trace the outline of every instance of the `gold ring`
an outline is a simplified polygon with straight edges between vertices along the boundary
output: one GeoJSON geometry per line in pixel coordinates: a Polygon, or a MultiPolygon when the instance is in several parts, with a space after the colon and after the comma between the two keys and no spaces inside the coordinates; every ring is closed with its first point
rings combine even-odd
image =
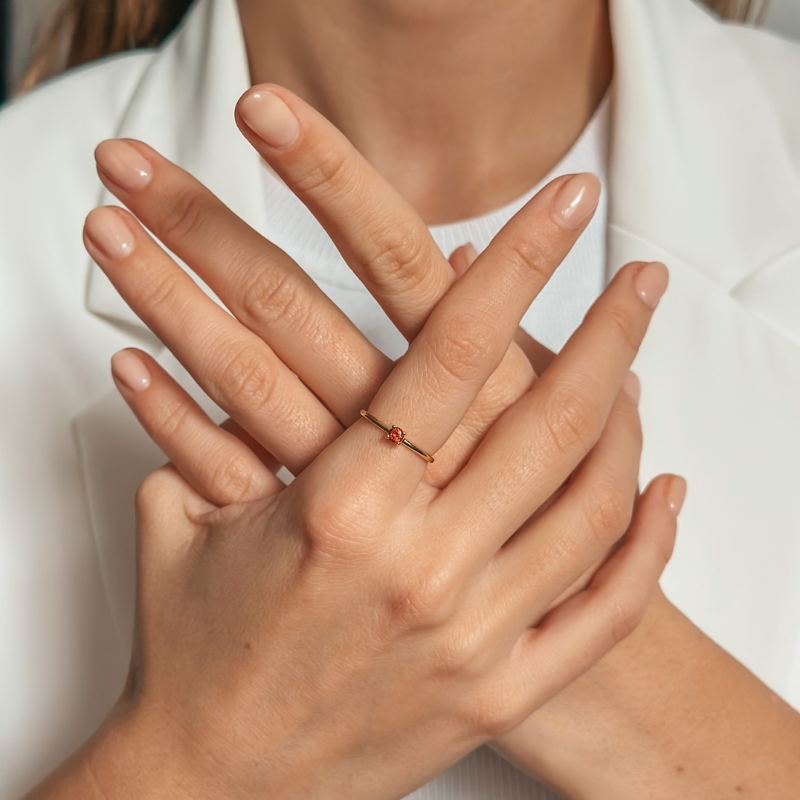
{"type": "Polygon", "coordinates": [[[405,431],[397,425],[387,425],[376,418],[367,411],[362,409],[359,414],[365,419],[382,430],[386,434],[386,438],[396,446],[403,445],[429,463],[433,463],[434,459],[430,454],[418,447],[407,439],[405,431]]]}

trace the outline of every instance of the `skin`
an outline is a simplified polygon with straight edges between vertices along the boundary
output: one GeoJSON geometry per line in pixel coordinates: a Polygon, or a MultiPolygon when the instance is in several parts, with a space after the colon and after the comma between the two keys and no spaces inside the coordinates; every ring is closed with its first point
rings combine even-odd
{"type": "MultiPolygon", "coordinates": [[[[522,767],[550,782],[571,796],[580,797],[676,797],[740,796],[744,794],[760,792],[760,796],[780,797],[789,796],[798,779],[797,760],[799,737],[797,715],[722,651],[717,648],[684,618],[656,591],[652,601],[646,605],[643,622],[637,628],[635,624],[638,620],[635,610],[615,619],[612,627],[618,632],[612,635],[612,640],[625,639],[581,678],[573,682],[554,697],[541,709],[513,725],[506,717],[497,725],[497,729],[487,730],[484,725],[481,734],[476,737],[478,741],[494,738],[495,746],[522,767]],[[577,718],[581,719],[581,726],[574,725],[577,718]],[[501,729],[510,725],[511,729],[507,731],[501,729]],[[625,638],[632,628],[634,633],[625,638]]],[[[558,618],[559,608],[568,607],[579,598],[587,596],[580,588],[594,576],[595,581],[603,582],[603,576],[609,575],[610,565],[619,563],[615,554],[597,573],[594,568],[619,541],[627,526],[627,507],[632,510],[638,460],[638,445],[628,446],[623,445],[626,434],[630,440],[630,430],[638,428],[638,421],[631,424],[631,419],[635,418],[635,409],[630,401],[625,399],[625,395],[620,395],[616,398],[605,396],[606,412],[602,424],[595,423],[589,436],[586,428],[580,427],[581,436],[576,437],[571,423],[567,425],[566,438],[574,447],[576,440],[587,446],[581,468],[567,473],[549,472],[550,480],[539,491],[538,498],[543,498],[541,505],[523,525],[522,531],[527,531],[529,540],[533,542],[532,526],[538,515],[539,526],[544,519],[554,519],[556,509],[578,508],[580,503],[596,503],[598,496],[605,497],[609,504],[603,503],[600,508],[624,509],[618,516],[606,515],[607,523],[600,531],[602,537],[598,538],[596,528],[587,532],[585,522],[583,530],[575,526],[575,517],[568,510],[557,527],[571,535],[568,540],[550,545],[556,549],[518,548],[513,559],[500,559],[499,554],[511,551],[522,538],[516,537],[501,550],[496,552],[494,557],[501,561],[505,560],[505,566],[515,565],[522,571],[513,578],[507,577],[503,583],[503,598],[498,590],[492,601],[497,609],[505,607],[505,595],[518,593],[507,591],[508,586],[526,585],[526,575],[530,575],[530,564],[542,564],[542,556],[548,553],[580,553],[584,559],[581,563],[582,571],[576,570],[569,575],[560,572],[560,577],[564,580],[559,593],[549,598],[547,609],[557,606],[548,619],[558,618]],[[598,495],[598,487],[611,482],[618,492],[614,495],[598,495]],[[595,544],[601,542],[605,545],[594,550],[587,549],[587,538],[595,544]],[[627,475],[627,480],[609,480],[609,475],[627,475]],[[582,487],[582,492],[574,489],[578,486],[582,487]],[[584,468],[593,463],[593,469],[584,468]],[[628,492],[622,489],[623,483],[628,492]],[[583,473],[583,480],[578,479],[583,473]]],[[[232,497],[238,494],[240,500],[249,497],[249,491],[261,499],[271,492],[282,493],[280,487],[274,487],[272,468],[278,463],[291,463],[292,458],[296,459],[296,464],[315,464],[312,442],[315,436],[310,435],[304,446],[308,448],[304,455],[293,455],[287,452],[286,458],[278,458],[265,450],[265,443],[252,436],[252,425],[247,425],[250,434],[245,434],[238,421],[228,425],[230,436],[226,437],[211,425],[187,399],[167,376],[160,372],[152,362],[147,362],[147,367],[151,372],[152,380],[146,391],[137,393],[121,386],[123,393],[150,432],[165,448],[171,457],[197,489],[198,493],[194,493],[171,472],[157,479],[156,488],[149,495],[146,491],[141,498],[142,511],[160,507],[159,503],[172,507],[176,498],[193,502],[205,497],[204,502],[216,492],[230,492],[232,497]],[[228,473],[224,470],[208,469],[208,464],[202,465],[197,458],[191,459],[189,445],[195,446],[204,439],[209,445],[203,452],[210,456],[217,452],[220,464],[239,463],[239,459],[250,459],[228,473]],[[182,431],[173,430],[165,421],[180,419],[182,431]],[[176,417],[164,410],[176,410],[182,416],[176,417]],[[262,477],[253,481],[248,477],[251,473],[262,477]]],[[[141,765],[150,763],[149,755],[155,761],[153,751],[158,749],[153,743],[174,748],[182,755],[183,748],[163,732],[171,727],[155,714],[149,716],[142,708],[148,706],[141,696],[131,691],[104,730],[100,732],[93,743],[58,775],[53,780],[43,791],[43,796],[61,792],[67,797],[71,791],[76,796],[86,796],[89,790],[100,791],[110,786],[118,789],[120,784],[130,780],[133,767],[126,761],[132,752],[137,757],[139,769],[134,771],[141,777],[141,765]],[[151,720],[149,727],[146,720],[151,720]]],[[[533,395],[534,372],[528,367],[529,388],[512,387],[506,399],[498,399],[497,394],[503,392],[507,384],[502,375],[503,365],[516,359],[519,365],[519,352],[525,352],[531,354],[533,363],[540,372],[548,365],[551,356],[535,343],[525,340],[518,332],[509,334],[517,337],[519,348],[514,345],[497,357],[497,362],[491,375],[473,397],[460,424],[455,423],[448,437],[442,443],[441,451],[437,451],[436,473],[431,468],[432,479],[424,481],[436,490],[458,488],[465,455],[474,452],[479,455],[484,449],[491,453],[491,436],[481,437],[490,423],[499,417],[501,421],[522,405],[522,400],[533,395]],[[481,428],[476,436],[472,424],[465,425],[463,421],[471,413],[481,428]],[[463,436],[459,436],[460,429],[464,431],[463,436]]],[[[394,271],[397,282],[381,286],[378,282],[368,286],[382,302],[389,315],[394,319],[405,319],[409,336],[414,342],[425,341],[424,337],[413,338],[428,326],[420,328],[433,304],[453,283],[452,271],[448,272],[448,278],[442,270],[443,264],[417,255],[416,259],[400,259],[400,266],[405,267],[394,271]]],[[[644,514],[651,506],[655,509],[657,499],[662,515],[664,511],[678,506],[675,490],[682,488],[674,484],[675,478],[664,477],[649,486],[636,507],[636,515],[625,544],[617,553],[622,554],[637,541],[636,532],[640,527],[637,521],[639,513],[644,514]]],[[[183,226],[184,236],[174,241],[163,231],[158,230],[159,225],[152,215],[148,217],[147,206],[152,205],[157,209],[158,198],[155,194],[141,199],[117,190],[117,195],[158,236],[176,252],[176,246],[195,247],[198,254],[207,243],[199,240],[192,246],[190,232],[196,234],[203,226],[183,226]]],[[[309,143],[308,137],[293,150],[280,154],[253,142],[273,165],[288,170],[296,167],[296,172],[290,176],[290,183],[296,190],[303,176],[309,174],[309,169],[319,169],[320,160],[319,153],[310,152],[306,152],[303,146],[309,143]],[[297,160],[293,167],[293,159],[297,160]]],[[[255,332],[273,346],[276,359],[269,364],[276,369],[284,361],[294,369],[290,352],[280,353],[279,333],[273,329],[280,324],[282,314],[266,313],[266,322],[242,309],[231,308],[247,326],[252,331],[261,322],[265,327],[255,332]]],[[[150,776],[157,785],[164,786],[163,780],[184,782],[190,780],[189,775],[205,775],[202,769],[205,762],[177,759],[178,765],[172,773],[165,775],[154,768],[150,776]]],[[[178,183],[167,188],[161,182],[169,170],[160,167],[154,170],[154,182],[145,194],[152,190],[163,191],[161,199],[165,206],[180,197],[178,183]]],[[[343,198],[343,193],[338,193],[334,181],[324,182],[320,185],[328,190],[328,200],[337,207],[325,206],[321,201],[318,207],[312,207],[318,217],[326,213],[335,219],[343,198]]],[[[380,364],[377,358],[374,363],[368,360],[362,377],[363,388],[382,387],[388,368],[383,364],[384,373],[372,372],[373,367],[380,364]]],[[[425,114],[420,114],[413,120],[418,124],[408,126],[420,136],[414,141],[424,150],[426,140],[430,145],[433,150],[443,144],[433,136],[427,139],[424,135],[425,114]]],[[[378,776],[375,786],[370,787],[372,793],[368,796],[381,796],[374,792],[386,790],[396,791],[399,784],[393,784],[391,774],[365,770],[371,775],[378,776]]],[[[154,313],[140,297],[138,308],[134,287],[125,285],[121,282],[116,285],[142,316],[154,313]]],[[[342,346],[343,353],[351,346],[357,351],[361,344],[347,334],[352,333],[343,322],[335,331],[339,334],[334,341],[347,340],[342,346]]],[[[573,345],[572,352],[580,352],[585,348],[591,348],[602,341],[603,334],[592,328],[591,337],[587,335],[580,340],[579,345],[573,345]]],[[[592,392],[589,399],[594,402],[585,402],[581,405],[580,426],[586,424],[585,420],[598,412],[596,405],[598,398],[596,392],[592,392]]],[[[363,102],[363,112],[352,106],[352,139],[357,137],[359,119],[366,121],[370,117],[365,113],[370,104],[363,102]]],[[[335,411],[329,407],[335,403],[332,397],[325,405],[331,415],[342,427],[352,422],[348,417],[346,409],[335,411]]],[[[463,273],[471,259],[464,251],[452,255],[452,265],[457,273],[463,273]]],[[[268,250],[266,243],[260,242],[262,264],[269,264],[270,272],[274,272],[277,259],[275,253],[268,250]]],[[[369,275],[369,268],[375,264],[367,256],[361,264],[351,253],[350,264],[361,275],[369,275]]],[[[379,208],[392,207],[396,198],[385,188],[385,196],[374,195],[379,208]]],[[[549,375],[560,374],[547,368],[541,380],[535,382],[537,391],[541,394],[555,379],[545,380],[549,375]]],[[[323,426],[318,429],[312,426],[311,434],[324,433],[317,440],[318,449],[333,441],[338,442],[345,436],[326,440],[323,426]]],[[[201,377],[201,383],[212,391],[215,384],[206,377],[204,383],[203,368],[199,358],[195,363],[195,375],[201,377]]],[[[485,534],[484,526],[474,525],[475,535],[467,538],[469,543],[479,543],[485,534]]],[[[410,182],[404,188],[400,179],[397,185],[402,196],[413,198],[416,191],[410,182]]],[[[420,14],[427,28],[430,24],[430,17],[413,4],[407,4],[411,15],[420,14]]],[[[465,483],[465,488],[459,499],[459,504],[475,494],[475,487],[465,483]]],[[[185,259],[206,278],[209,264],[197,264],[195,259],[185,259]]],[[[335,781],[339,762],[333,759],[326,773],[335,781]]],[[[617,390],[622,384],[617,363],[602,365],[618,376],[617,390]]],[[[425,221],[436,221],[437,210],[432,205],[424,214],[425,221]]],[[[165,322],[151,315],[146,321],[163,335],[159,327],[165,322]]],[[[363,225],[359,232],[363,234],[370,230],[369,221],[364,219],[363,215],[353,218],[363,225]]],[[[511,427],[518,433],[520,424],[528,420],[528,413],[520,418],[508,417],[515,420],[511,427]]],[[[370,159],[373,163],[380,162],[380,148],[376,142],[370,159]]],[[[540,224],[537,229],[538,241],[549,242],[545,229],[540,224]]],[[[632,265],[619,274],[631,277],[642,265],[632,265]]],[[[252,43],[252,36],[248,36],[248,44],[251,54],[251,64],[257,63],[253,53],[258,52],[252,43]]],[[[242,230],[238,229],[228,242],[239,242],[245,238],[242,230]]],[[[501,441],[497,446],[497,453],[507,458],[509,450],[501,441]]],[[[400,14],[404,13],[401,8],[386,4],[386,13],[400,14]]],[[[302,788],[308,791],[331,791],[331,785],[302,788]]],[[[565,96],[559,96],[559,101],[569,105],[569,98],[573,96],[567,86],[565,96]]],[[[519,377],[517,370],[506,368],[510,382],[519,377]]],[[[313,311],[323,316],[329,312],[317,303],[313,311]]],[[[492,183],[495,188],[512,186],[501,179],[492,183]]],[[[469,153],[471,144],[480,144],[476,138],[475,142],[458,142],[464,144],[464,153],[469,153]]],[[[151,559],[144,558],[141,564],[142,573],[146,573],[151,559]]],[[[523,117],[528,105],[514,109],[515,115],[523,117]]],[[[370,430],[365,422],[348,428],[347,432],[361,428],[370,430]]],[[[215,506],[228,504],[221,494],[214,502],[215,506]]],[[[277,757],[269,749],[258,756],[265,758],[277,757]]],[[[469,303],[462,298],[459,314],[469,307],[469,303]]],[[[414,419],[415,439],[417,430],[427,433],[424,426],[419,426],[414,419]]],[[[338,228],[334,221],[326,225],[332,234],[338,228]]],[[[350,241],[353,252],[358,253],[359,241],[350,241]]],[[[337,369],[332,367],[330,376],[333,381],[337,381],[337,369]]],[[[340,364],[347,368],[354,363],[344,358],[340,364]]],[[[233,408],[233,417],[242,418],[241,410],[233,408]]],[[[235,776],[231,780],[239,779],[243,770],[235,769],[235,776]]],[[[449,208],[462,208],[455,198],[449,208]]],[[[266,430],[257,432],[260,437],[266,437],[271,434],[266,430]]],[[[369,92],[362,86],[362,100],[369,96],[369,92]]],[[[365,136],[369,137],[369,125],[361,129],[365,136]]],[[[301,426],[293,432],[301,434],[308,431],[301,426]]],[[[637,579],[641,579],[643,575],[641,567],[636,570],[637,579]]],[[[548,472],[552,465],[543,461],[542,466],[548,472]]],[[[304,301],[309,299],[298,290],[299,294],[295,295],[304,301]]],[[[180,231],[182,227],[178,218],[174,231],[180,231]]],[[[399,402],[391,405],[391,415],[399,406],[399,402]]],[[[411,31],[417,30],[411,20],[407,27],[411,31]]],[[[474,515],[466,512],[464,521],[469,521],[474,515]]],[[[377,493],[369,502],[381,501],[377,493]]],[[[235,664],[225,664],[225,669],[237,668],[235,664]]],[[[325,708],[326,698],[322,697],[318,702],[325,708]]],[[[281,298],[281,293],[275,295],[269,294],[264,297],[281,298]]],[[[412,418],[403,408],[404,420],[412,418]]],[[[178,341],[172,342],[173,349],[181,347],[178,341]]],[[[581,371],[580,384],[588,377],[581,371]]],[[[248,4],[243,1],[242,10],[246,14],[248,4]]],[[[498,119],[502,119],[502,107],[498,107],[498,119]]],[[[508,163],[514,160],[512,155],[507,161],[504,153],[503,162],[508,163]]],[[[443,218],[449,218],[445,202],[443,218]]],[[[454,130],[459,131],[464,127],[448,129],[448,136],[454,130]]],[[[347,235],[342,233],[339,240],[348,241],[347,235]]],[[[658,531],[658,526],[652,522],[651,531],[658,531]]],[[[538,220],[529,218],[527,224],[532,225],[538,220]]],[[[384,252],[396,252],[396,248],[386,248],[384,252]]],[[[454,197],[458,196],[458,184],[455,184],[454,197]]],[[[113,265],[106,264],[112,277],[113,265]]],[[[594,312],[595,319],[602,316],[602,312],[594,312]]],[[[140,609],[147,601],[143,597],[140,601],[140,609]]],[[[555,253],[550,253],[550,262],[557,257],[555,253]]],[[[202,788],[207,791],[211,783],[205,783],[202,788]]],[[[275,312],[276,308],[267,307],[263,310],[275,312]]],[[[236,302],[222,298],[230,306],[236,302]]],[[[487,37],[489,42],[504,40],[487,37]]],[[[283,282],[282,286],[291,287],[293,283],[283,282]]],[[[290,93],[284,93],[285,99],[291,100],[290,93]]],[[[564,142],[570,142],[569,135],[564,135],[564,142]]],[[[516,241],[511,252],[518,252],[516,241]]],[[[203,213],[212,213],[212,208],[206,208],[203,213]]],[[[380,95],[377,91],[371,99],[375,100],[380,95]]],[[[327,146],[331,143],[322,137],[323,143],[327,146]]],[[[397,453],[414,459],[409,453],[397,453]]],[[[410,779],[407,770],[402,779],[410,779]]],[[[554,126],[563,131],[568,126],[554,126]]],[[[618,347],[614,350],[624,352],[624,347],[618,347]]],[[[487,603],[481,610],[491,607],[491,603],[487,603]]],[[[353,532],[349,521],[347,531],[353,532]]],[[[467,629],[472,629],[473,624],[467,623],[467,629]]],[[[417,346],[418,350],[425,348],[424,344],[417,346]]],[[[374,391],[364,396],[372,398],[374,391]]],[[[447,519],[459,519],[454,514],[447,519]]],[[[543,112],[543,106],[538,106],[539,113],[543,112]]],[[[291,787],[296,791],[299,784],[295,784],[291,787]]],[[[391,65],[391,59],[386,57],[387,64],[391,65]]],[[[246,559],[247,553],[237,556],[246,559]]],[[[554,559],[549,563],[558,564],[558,560],[554,559]]],[[[156,602],[163,599],[156,594],[156,602]]],[[[387,155],[386,165],[392,160],[387,155]]],[[[481,208],[477,208],[473,213],[480,213],[481,208]]],[[[457,76],[450,76],[450,81],[455,80],[457,76]]],[[[505,199],[514,195],[512,190],[505,199]]],[[[347,169],[338,176],[348,174],[347,169]]],[[[523,248],[523,252],[531,252],[528,248],[523,248]]],[[[598,506],[588,505],[596,511],[598,506]]],[[[226,792],[231,789],[231,785],[225,787],[226,792]]],[[[466,194],[475,190],[467,188],[466,194]]],[[[533,264],[534,259],[524,259],[533,264]]],[[[540,472],[538,476],[541,480],[544,474],[540,472]]],[[[535,263],[542,263],[538,256],[535,263]]],[[[95,248],[94,253],[97,258],[99,254],[95,248]]],[[[447,298],[455,293],[447,292],[447,298]]],[[[529,692],[532,688],[526,684],[526,688],[529,692]]],[[[145,796],[142,790],[137,796],[145,796]]],[[[381,461],[381,470],[386,466],[381,461]]],[[[559,677],[565,678],[562,670],[559,677]]],[[[348,783],[348,792],[353,787],[348,783]]],[[[246,30],[257,30],[251,26],[246,30]]],[[[362,75],[372,73],[360,71],[362,75]]],[[[392,754],[396,753],[396,742],[392,754]]],[[[192,301],[193,309],[198,306],[192,301]]],[[[504,504],[509,497],[503,497],[504,504]]],[[[245,734],[245,741],[251,738],[245,734]]],[[[341,369],[342,375],[348,370],[341,369]]],[[[442,8],[447,11],[447,3],[442,8]]],[[[531,167],[531,175],[536,171],[531,167]]],[[[187,205],[177,207],[187,209],[187,205]]],[[[282,306],[285,311],[290,306],[282,306]]],[[[546,413],[540,417],[547,419],[546,413]]],[[[657,516],[653,510],[653,520],[657,516]]],[[[280,690],[285,691],[285,683],[280,690]]],[[[320,751],[326,752],[324,745],[320,751]]],[[[509,37],[514,33],[508,30],[509,37]]],[[[351,155],[350,162],[356,159],[351,155]]],[[[632,281],[628,288],[634,287],[632,281]]],[[[371,434],[377,435],[373,428],[371,434]]],[[[486,530],[492,526],[487,523],[486,530]]],[[[342,212],[342,218],[348,216],[342,212]]],[[[463,215],[459,211],[455,216],[463,215]]],[[[299,395],[293,394],[293,400],[299,395]]],[[[561,425],[566,421],[562,417],[561,425]]],[[[536,629],[542,629],[541,623],[536,629]]],[[[242,791],[239,785],[236,791],[242,791]]],[[[584,509],[583,518],[587,517],[584,509]]],[[[301,540],[306,541],[301,533],[301,540]]],[[[574,79],[571,87],[576,85],[574,79]]],[[[528,182],[521,190],[527,188],[528,182]]],[[[503,198],[502,194],[494,195],[503,198]]],[[[102,266],[103,258],[99,257],[102,266]]],[[[174,294],[180,297],[179,291],[174,294]]],[[[437,181],[438,185],[446,185],[437,181]]],[[[444,403],[441,408],[448,407],[444,403]]],[[[522,118],[520,124],[525,124],[522,118]]],[[[260,501],[252,500],[256,504],[260,501]]]]}
{"type": "Polygon", "coordinates": [[[612,77],[613,59],[606,0],[505,0],[501,3],[453,0],[305,0],[291,4],[277,0],[238,0],[253,84],[271,81],[291,89],[322,113],[429,224],[467,218],[496,208],[533,187],[571,147],[604,94],[612,77]]]}
{"type": "MultiPolygon", "coordinates": [[[[428,481],[425,461],[385,443],[366,422],[351,424],[325,440],[327,425],[298,415],[292,435],[308,428],[319,437],[315,456],[294,458],[298,475],[286,488],[267,470],[231,503],[211,502],[168,466],[150,476],[139,491],[137,633],[131,680],[113,715],[91,743],[33,796],[74,797],[91,790],[100,796],[397,797],[420,785],[473,748],[514,728],[632,631],[645,609],[673,546],[676,517],[672,478],[653,483],[633,509],[640,438],[634,395],[620,391],[668,276],[662,264],[633,264],[619,272],[565,348],[471,447],[471,459],[455,458],[447,481],[428,481]],[[585,510],[611,475],[619,488],[621,513],[591,524],[585,510]],[[531,451],[549,466],[532,470],[531,451]]],[[[197,183],[141,143],[113,142],[97,152],[105,181],[152,211],[150,227],[168,247],[185,242],[196,248],[193,268],[216,284],[236,320],[209,301],[128,212],[106,207],[89,214],[85,229],[85,246],[132,307],[254,441],[284,464],[276,424],[283,402],[274,382],[283,379],[293,407],[337,417],[288,371],[257,331],[276,317],[253,281],[270,275],[280,253],[250,230],[251,251],[224,246],[243,224],[197,183]],[[127,192],[131,148],[149,163],[150,179],[127,192]],[[247,265],[253,279],[243,295],[237,265],[247,265]],[[168,190],[182,184],[186,204],[168,190]],[[197,215],[204,206],[217,218],[197,215]]],[[[431,451],[440,452],[508,353],[520,318],[589,220],[600,190],[593,176],[574,175],[551,182],[526,206],[430,311],[403,357],[385,374],[369,404],[377,416],[399,413],[431,451]]],[[[245,449],[245,442],[214,427],[150,361],[156,379],[145,391],[158,408],[165,397],[179,400],[172,430],[178,451],[193,431],[207,437],[212,470],[194,474],[203,490],[213,490],[222,472],[212,466],[217,446],[245,449]]],[[[313,109],[284,94],[322,138],[335,132],[313,109]]],[[[365,246],[359,225],[338,231],[357,253],[365,246]]],[[[425,230],[397,196],[396,222],[425,230]]],[[[324,180],[306,186],[330,200],[324,180]]],[[[342,136],[337,143],[352,164],[354,153],[342,136]]],[[[361,163],[375,191],[386,187],[361,163]]],[[[366,246],[390,253],[380,235],[366,246]]]]}

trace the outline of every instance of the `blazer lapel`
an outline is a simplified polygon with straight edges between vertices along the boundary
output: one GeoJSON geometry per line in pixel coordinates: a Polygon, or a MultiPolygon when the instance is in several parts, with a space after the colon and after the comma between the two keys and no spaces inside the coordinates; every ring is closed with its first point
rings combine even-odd
{"type": "Polygon", "coordinates": [[[766,263],[797,246],[800,235],[800,189],[771,108],[723,26],[687,0],[612,0],[612,21],[617,64],[612,131],[608,249],[609,275],[631,260],[662,260],[670,267],[672,284],[658,309],[635,367],[643,382],[642,413],[645,436],[643,479],[662,471],[682,472],[690,484],[676,549],[663,581],[668,594],[690,617],[780,693],[799,701],[798,646],[800,515],[795,479],[800,440],[796,418],[800,386],[800,350],[760,308],[750,308],[738,287],[766,263]]]}
{"type": "MultiPolygon", "coordinates": [[[[120,121],[116,136],[141,139],[187,170],[213,191],[241,217],[256,227],[261,227],[266,216],[263,172],[267,167],[238,131],[233,118],[233,109],[238,98],[250,85],[249,72],[235,0],[198,0],[177,32],[153,58],[120,121]]],[[[113,321],[126,324],[147,338],[147,329],[123,301],[101,270],[89,259],[88,266],[87,306],[90,311],[113,321]]],[[[99,194],[99,204],[116,203],[115,199],[104,187],[99,194]]]]}

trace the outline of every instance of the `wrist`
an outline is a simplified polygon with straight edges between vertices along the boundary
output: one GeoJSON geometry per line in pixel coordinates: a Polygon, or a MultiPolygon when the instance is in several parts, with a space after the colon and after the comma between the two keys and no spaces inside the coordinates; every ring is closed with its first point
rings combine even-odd
{"type": "Polygon", "coordinates": [[[206,797],[233,798],[239,796],[228,781],[223,783],[221,771],[213,772],[207,759],[194,752],[186,737],[173,731],[169,720],[120,704],[91,738],[28,796],[30,800],[140,800],[168,797],[172,800],[206,797]]]}

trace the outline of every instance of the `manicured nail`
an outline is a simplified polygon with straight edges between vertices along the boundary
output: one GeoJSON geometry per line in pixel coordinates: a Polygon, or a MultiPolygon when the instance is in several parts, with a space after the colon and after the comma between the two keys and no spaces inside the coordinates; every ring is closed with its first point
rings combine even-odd
{"type": "Polygon", "coordinates": [[[282,148],[291,145],[297,138],[300,132],[300,128],[298,120],[283,100],[274,93],[266,91],[256,91],[246,96],[239,104],[239,112],[246,123],[255,133],[269,145],[276,148],[282,148]]]}
{"type": "Polygon", "coordinates": [[[682,476],[676,475],[671,476],[666,489],[666,498],[669,509],[677,517],[683,506],[687,490],[687,482],[682,476]]]}
{"type": "Polygon", "coordinates": [[[661,262],[651,262],[641,266],[634,279],[634,287],[637,294],[648,307],[654,309],[666,290],[669,279],[669,273],[667,267],[661,262]]]}
{"type": "Polygon", "coordinates": [[[135,191],[144,188],[150,181],[152,175],[150,164],[134,145],[124,140],[107,140],[98,145],[95,151],[96,162],[100,170],[116,184],[128,191],[135,191]]]}
{"type": "Polygon", "coordinates": [[[134,251],[134,235],[130,228],[117,210],[110,207],[101,207],[91,211],[86,220],[85,231],[88,238],[106,257],[115,260],[125,258],[134,251]]]}
{"type": "Polygon", "coordinates": [[[477,250],[471,242],[468,242],[457,250],[454,257],[451,261],[451,265],[458,278],[461,277],[469,268],[477,257],[477,250]]]}
{"type": "Polygon", "coordinates": [[[570,230],[575,230],[582,226],[595,210],[600,196],[600,183],[598,178],[590,173],[582,173],[573,176],[566,180],[557,192],[553,201],[552,212],[552,217],[560,227],[570,230]]]}
{"type": "Polygon", "coordinates": [[[123,350],[116,353],[111,360],[111,367],[114,378],[129,390],[136,392],[141,392],[150,386],[151,379],[150,374],[141,358],[134,352],[130,350],[123,350]]]}
{"type": "Polygon", "coordinates": [[[638,404],[641,393],[641,382],[637,375],[633,372],[629,371],[623,383],[623,390],[634,402],[638,404]]]}

